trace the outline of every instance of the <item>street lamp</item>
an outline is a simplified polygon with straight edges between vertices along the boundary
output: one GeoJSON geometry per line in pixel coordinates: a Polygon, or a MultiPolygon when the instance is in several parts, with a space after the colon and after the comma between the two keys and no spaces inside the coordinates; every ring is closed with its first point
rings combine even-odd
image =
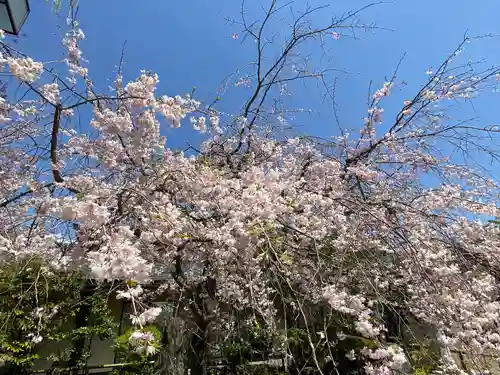
{"type": "Polygon", "coordinates": [[[18,34],[28,15],[30,11],[29,3],[28,0],[0,0],[0,29],[2,29],[6,32],[11,34],[18,35],[18,34]]]}

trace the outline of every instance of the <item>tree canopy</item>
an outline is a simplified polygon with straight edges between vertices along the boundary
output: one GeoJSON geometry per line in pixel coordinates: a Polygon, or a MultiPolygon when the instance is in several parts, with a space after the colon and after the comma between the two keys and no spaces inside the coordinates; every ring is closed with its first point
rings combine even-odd
{"type": "MultiPolygon", "coordinates": [[[[257,57],[252,72],[242,78],[252,90],[240,113],[228,115],[217,110],[218,99],[204,104],[194,95],[157,95],[158,74],[141,71],[136,79],[125,83],[119,68],[109,93],[97,91],[79,45],[85,36],[76,18],[70,18],[63,41],[67,56],[53,68],[17,50],[9,37],[0,42],[0,63],[9,75],[0,98],[0,255],[2,259],[0,313],[6,323],[0,332],[0,358],[24,370],[32,365],[32,353],[43,340],[56,339],[53,333],[73,305],[86,298],[81,292],[89,281],[97,289],[87,307],[98,329],[70,339],[81,343],[82,336],[109,336],[111,327],[105,307],[97,301],[114,298],[130,300],[134,309],[130,318],[134,327],[116,341],[126,360],[156,364],[147,370],[207,375],[213,357],[223,356],[235,372],[256,351],[277,354],[287,359],[286,370],[298,374],[308,367],[319,373],[386,375],[408,373],[465,374],[451,353],[458,352],[475,359],[471,371],[485,368],[484,357],[500,355],[500,303],[498,299],[499,225],[491,219],[497,218],[498,182],[484,165],[470,164],[466,156],[476,152],[498,161],[498,128],[453,121],[446,113],[448,103],[464,103],[497,85],[500,69],[469,62],[461,64],[456,52],[475,39],[467,38],[437,69],[428,72],[429,80],[391,119],[384,115],[384,104],[401,84],[395,74],[370,94],[367,113],[356,132],[340,131],[327,140],[285,131],[289,110],[280,106],[283,83],[309,79],[326,82],[325,70],[310,70],[298,52],[306,44],[365,26],[358,21],[361,10],[332,19],[330,24],[314,25],[314,13],[323,8],[309,8],[295,16],[277,58],[267,56],[266,23],[287,7],[272,0],[262,20],[250,21],[241,12],[242,35],[255,41],[257,57]],[[169,149],[162,128],[188,126],[205,135],[204,141],[183,151],[169,149]],[[92,119],[83,129],[79,123],[79,111],[85,108],[92,112],[92,119]],[[190,341],[178,352],[172,351],[180,336],[190,341]],[[16,361],[17,351],[25,354],[24,361],[16,361]],[[62,299],[58,290],[72,297],[62,299]]],[[[57,363],[85,366],[69,354],[57,363]]],[[[325,93],[334,98],[325,83],[325,93]]]]}

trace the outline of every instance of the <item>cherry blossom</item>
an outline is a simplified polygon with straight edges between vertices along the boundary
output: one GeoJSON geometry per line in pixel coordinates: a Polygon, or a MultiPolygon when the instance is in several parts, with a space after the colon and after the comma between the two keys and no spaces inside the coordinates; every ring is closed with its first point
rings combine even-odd
{"type": "MultiPolygon", "coordinates": [[[[362,360],[366,374],[398,374],[412,366],[402,347],[392,341],[388,315],[398,316],[406,329],[413,324],[424,327],[441,351],[440,371],[451,374],[459,370],[448,353],[459,350],[476,355],[500,355],[500,306],[497,280],[500,255],[500,228],[489,220],[498,216],[498,182],[479,168],[452,159],[435,145],[448,135],[454,144],[464,128],[445,123],[439,104],[471,98],[496,81],[497,70],[474,74],[438,70],[416,97],[404,101],[393,123],[385,104],[396,84],[389,80],[371,96],[367,118],[359,123],[360,135],[345,134],[323,144],[311,137],[283,138],[267,130],[267,119],[244,111],[229,118],[190,95],[158,94],[159,75],[142,70],[128,83],[119,74],[113,93],[95,93],[79,45],[85,34],[73,20],[63,41],[68,57],[59,69],[73,80],[81,79],[87,89],[86,96],[63,87],[62,79],[31,58],[14,54],[1,60],[15,78],[32,87],[37,99],[12,100],[7,96],[0,101],[0,257],[13,259],[36,255],[61,270],[79,268],[95,281],[117,283],[116,298],[131,301],[134,310],[130,317],[134,330],[128,341],[139,354],[154,355],[158,349],[155,336],[145,329],[156,321],[163,310],[151,303],[151,295],[184,309],[196,320],[228,337],[236,332],[235,326],[249,328],[257,323],[274,334],[282,351],[288,341],[279,329],[290,315],[307,323],[311,309],[325,309],[337,318],[334,339],[327,331],[307,335],[314,349],[313,337],[335,349],[335,342],[354,336],[374,345],[345,353],[350,360],[362,360]],[[206,136],[194,155],[170,149],[163,135],[168,127],[190,126],[206,136]],[[83,105],[90,110],[89,132],[81,131],[73,117],[83,105]],[[145,287],[160,279],[162,284],[152,293],[145,287]],[[424,178],[433,172],[438,182],[428,183],[424,178]],[[46,75],[55,81],[46,84],[46,75]]],[[[43,340],[35,331],[30,338],[35,344],[43,340]]],[[[484,134],[475,138],[466,132],[468,141],[485,139],[484,134]]],[[[487,149],[477,142],[477,152],[487,149]]]]}

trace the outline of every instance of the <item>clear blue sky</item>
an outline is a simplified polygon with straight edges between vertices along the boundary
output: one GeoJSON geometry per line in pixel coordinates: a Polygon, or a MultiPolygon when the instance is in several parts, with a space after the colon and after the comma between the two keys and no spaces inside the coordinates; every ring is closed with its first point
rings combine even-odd
{"type": "MultiPolygon", "coordinates": [[[[125,79],[138,76],[140,68],[158,72],[161,81],[160,90],[170,95],[190,92],[193,86],[197,86],[197,96],[206,101],[212,101],[216,95],[215,91],[225,76],[252,60],[255,46],[251,41],[243,44],[230,38],[232,34],[239,31],[238,27],[225,24],[224,17],[238,17],[240,0],[186,0],[182,1],[150,0],[81,0],[79,19],[87,38],[83,46],[84,55],[90,62],[90,71],[97,85],[105,89],[119,59],[122,45],[126,41],[125,79]]],[[[407,54],[397,78],[408,81],[407,91],[394,96],[395,105],[399,105],[405,97],[415,93],[417,88],[427,79],[425,72],[429,66],[436,66],[458,45],[467,30],[469,35],[500,34],[500,2],[496,0],[459,1],[445,0],[395,0],[391,3],[379,5],[361,14],[362,21],[393,30],[359,34],[360,40],[344,38],[330,43],[333,65],[323,66],[349,70],[350,74],[340,74],[337,98],[343,127],[357,127],[366,113],[366,98],[369,81],[373,80],[375,89],[384,82],[384,77],[390,76],[401,55],[407,54]]],[[[42,62],[61,56],[60,37],[65,26],[64,17],[57,18],[43,0],[31,0],[32,12],[23,30],[26,35],[20,41],[23,50],[42,62]]],[[[329,105],[321,103],[319,92],[313,84],[294,91],[294,101],[298,106],[315,110],[316,114],[310,116],[302,131],[326,136],[336,134],[329,105]]],[[[470,45],[465,54],[475,59],[485,58],[492,64],[500,64],[500,37],[470,45]]],[[[358,8],[370,2],[366,0],[310,0],[312,6],[331,3],[330,9],[317,14],[315,21],[320,24],[332,15],[358,8]]],[[[495,123],[498,94],[480,100],[476,107],[485,124],[495,123]]],[[[225,110],[235,113],[248,93],[245,88],[238,88],[225,95],[220,106],[225,110]]],[[[185,140],[193,140],[192,132],[176,130],[168,134],[171,145],[182,145],[185,140]]],[[[258,13],[260,5],[267,5],[270,0],[248,0],[250,17],[258,13]]],[[[305,2],[296,0],[293,7],[300,9],[305,2]]],[[[285,27],[275,22],[275,30],[285,27]]]]}

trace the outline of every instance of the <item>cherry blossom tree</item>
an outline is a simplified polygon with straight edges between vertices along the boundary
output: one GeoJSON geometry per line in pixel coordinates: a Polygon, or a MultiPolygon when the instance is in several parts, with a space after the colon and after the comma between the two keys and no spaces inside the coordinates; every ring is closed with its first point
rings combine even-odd
{"type": "MultiPolygon", "coordinates": [[[[430,75],[427,83],[404,103],[394,119],[384,114],[384,105],[400,84],[395,75],[372,94],[365,118],[355,133],[341,132],[328,140],[304,136],[279,138],[271,114],[286,120],[289,111],[278,107],[282,84],[302,79],[315,79],[324,84],[328,95],[326,70],[310,70],[296,52],[306,43],[369,27],[358,22],[359,12],[348,13],[326,25],[314,25],[311,16],[320,9],[309,8],[294,17],[288,38],[275,59],[267,55],[266,24],[284,8],[273,0],[261,21],[249,22],[242,9],[239,37],[256,40],[257,62],[243,80],[253,90],[240,113],[231,116],[217,111],[217,100],[206,105],[191,95],[158,96],[156,92],[159,76],[143,70],[134,81],[123,82],[120,66],[111,93],[98,93],[78,45],[85,36],[76,19],[70,19],[63,41],[67,57],[53,69],[17,50],[4,38],[0,45],[2,67],[26,90],[21,96],[11,93],[7,83],[0,101],[0,248],[4,263],[35,257],[60,271],[84,270],[89,278],[110,287],[119,299],[131,300],[133,330],[127,340],[134,351],[148,358],[158,357],[158,367],[206,375],[211,356],[245,335],[255,335],[266,342],[267,349],[287,357],[287,370],[298,374],[307,365],[322,373],[396,374],[423,371],[445,374],[465,374],[451,352],[464,352],[475,359],[475,370],[483,368],[482,355],[500,355],[500,303],[498,299],[499,227],[487,220],[497,217],[498,183],[485,168],[455,154],[484,154],[497,162],[496,127],[474,125],[474,121],[455,122],[447,113],[448,104],[466,102],[495,87],[500,69],[470,62],[460,66],[458,52],[475,39],[468,38],[430,75]],[[189,337],[189,350],[180,370],[171,364],[180,363],[149,328],[164,313],[179,322],[180,334],[189,337]],[[168,148],[161,128],[187,126],[207,135],[200,146],[179,153],[168,148]],[[89,132],[79,130],[77,116],[85,108],[92,111],[89,132]],[[307,355],[299,355],[296,343],[299,338],[307,355]],[[415,347],[426,354],[424,360],[415,357],[415,347]],[[432,183],[423,177],[432,171],[432,183]]],[[[43,340],[43,331],[31,335],[36,342],[43,340]]]]}

